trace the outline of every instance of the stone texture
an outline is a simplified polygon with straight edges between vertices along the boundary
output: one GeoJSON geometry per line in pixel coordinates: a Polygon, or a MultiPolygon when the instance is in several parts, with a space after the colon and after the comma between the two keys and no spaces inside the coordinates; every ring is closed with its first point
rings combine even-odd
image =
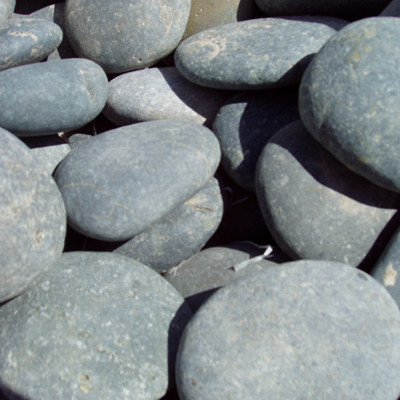
{"type": "Polygon", "coordinates": [[[61,255],[63,248],[66,229],[66,219],[65,208],[59,191],[51,177],[34,158],[27,147],[13,135],[0,128],[0,169],[2,177],[0,181],[0,205],[2,222],[0,226],[0,302],[10,299],[19,294],[37,282],[51,268],[53,264],[61,255]]]}
{"type": "Polygon", "coordinates": [[[294,258],[319,259],[344,262],[353,266],[359,266],[362,261],[366,268],[378,256],[395,228],[390,224],[400,204],[398,194],[378,187],[346,168],[312,138],[300,122],[294,122],[276,133],[266,145],[259,159],[256,176],[257,195],[265,221],[272,235],[285,252],[294,258]]]}
{"type": "Polygon", "coordinates": [[[293,121],[299,119],[297,107],[297,89],[280,89],[260,92],[242,92],[234,95],[220,108],[213,124],[213,131],[216,135],[221,145],[222,158],[221,163],[225,170],[236,184],[249,191],[255,192],[254,176],[258,157],[270,137],[278,130],[293,121]]]}
{"type": "Polygon", "coordinates": [[[181,262],[199,251],[206,243],[217,229],[221,220],[223,211],[223,203],[218,181],[213,178],[200,191],[182,205],[178,207],[159,222],[154,224],[147,230],[136,236],[115,250],[116,253],[131,257],[160,272],[181,262]]]}
{"type": "Polygon", "coordinates": [[[392,16],[393,17],[399,17],[400,15],[400,1],[398,0],[392,0],[384,9],[379,15],[379,16],[388,17],[392,16]]]}
{"type": "Polygon", "coordinates": [[[211,125],[219,108],[227,96],[226,92],[201,87],[188,81],[179,73],[175,67],[164,67],[162,68],[151,68],[127,73],[114,78],[109,84],[109,90],[107,102],[103,112],[105,116],[117,125],[125,125],[137,122],[166,119],[185,120],[201,124],[211,125]]]}
{"type": "Polygon", "coordinates": [[[240,400],[245,399],[323,399],[327,400],[346,399],[395,400],[400,392],[399,374],[400,370],[400,316],[398,307],[384,288],[368,275],[346,265],[332,262],[300,261],[263,269],[231,283],[218,291],[197,312],[186,327],[180,345],[176,364],[178,393],[180,400],[220,399],[240,400]]]}
{"type": "Polygon", "coordinates": [[[398,134],[400,127],[400,116],[398,112],[398,104],[400,100],[400,72],[396,65],[400,62],[400,51],[396,45],[400,32],[400,19],[385,17],[376,17],[355,22],[343,29],[329,41],[312,61],[302,80],[299,96],[299,108],[302,120],[312,135],[336,157],[350,168],[375,183],[391,190],[400,191],[400,170],[398,166],[398,156],[400,149],[398,134]]]}
{"type": "Polygon", "coordinates": [[[201,32],[183,41],[175,51],[175,64],[184,77],[198,85],[222,89],[261,89],[288,86],[299,83],[302,75],[311,58],[336,31],[346,25],[346,21],[328,17],[315,17],[304,16],[300,17],[274,18],[263,18],[224,25],[201,32]]]}
{"type": "Polygon", "coordinates": [[[0,27],[4,24],[7,19],[11,17],[14,11],[16,4],[16,0],[0,0],[0,27]]]}
{"type": "Polygon", "coordinates": [[[79,56],[91,59],[101,65],[107,73],[119,73],[144,68],[154,64],[173,51],[178,44],[182,37],[188,20],[191,0],[157,0],[153,1],[143,0],[130,1],[124,0],[68,0],[66,4],[65,15],[66,27],[71,45],[79,56]]]}
{"type": "Polygon", "coordinates": [[[101,111],[107,99],[107,78],[103,70],[96,64],[90,60],[78,59],[69,59],[44,63],[38,63],[16,67],[0,72],[0,126],[9,130],[19,136],[34,136],[50,134],[77,128],[84,125],[94,119],[101,111]]]}
{"type": "Polygon", "coordinates": [[[18,298],[0,308],[1,329],[0,338],[0,385],[2,390],[22,398],[34,400],[73,399],[159,399],[166,391],[169,379],[173,379],[175,356],[182,330],[192,314],[176,290],[151,269],[131,259],[115,254],[84,252],[64,253],[56,267],[42,282],[18,298]]]}
{"type": "Polygon", "coordinates": [[[213,175],[220,160],[220,150],[217,140],[210,130],[202,126],[182,121],[151,121],[118,128],[90,138],[76,146],[61,163],[55,174],[55,178],[65,202],[70,225],[79,232],[97,239],[115,241],[129,239],[146,230],[193,196],[196,192],[202,188],[213,175]]]}

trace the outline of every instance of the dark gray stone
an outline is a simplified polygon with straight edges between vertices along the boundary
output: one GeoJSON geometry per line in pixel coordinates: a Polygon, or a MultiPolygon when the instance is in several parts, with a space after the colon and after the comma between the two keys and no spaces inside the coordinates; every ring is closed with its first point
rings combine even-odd
{"type": "Polygon", "coordinates": [[[149,268],[131,259],[115,254],[84,252],[64,254],[55,268],[42,282],[18,298],[0,307],[0,387],[6,393],[11,393],[19,399],[41,400],[68,399],[135,399],[139,400],[158,399],[166,392],[169,380],[173,380],[175,356],[182,331],[191,314],[179,293],[160,276],[149,268]]]}
{"type": "Polygon", "coordinates": [[[344,399],[395,400],[400,392],[400,383],[398,377],[400,373],[400,315],[398,307],[384,288],[368,275],[346,265],[333,262],[300,261],[262,269],[227,285],[212,296],[197,312],[186,327],[180,344],[176,364],[177,386],[180,400],[227,399],[235,400],[250,399],[320,399],[329,400],[344,399]]]}
{"type": "Polygon", "coordinates": [[[0,0],[0,27],[4,24],[7,19],[11,17],[14,11],[16,4],[16,0],[0,0]]]}
{"type": "Polygon", "coordinates": [[[63,249],[66,229],[66,217],[65,208],[60,193],[51,176],[35,159],[28,148],[15,136],[0,128],[0,170],[1,174],[0,191],[1,222],[0,227],[0,303],[21,293],[41,279],[61,255],[63,249]]]}
{"type": "Polygon", "coordinates": [[[224,25],[201,32],[183,41],[178,47],[175,53],[175,62],[176,66],[183,76],[194,83],[204,86],[222,89],[262,89],[288,86],[299,83],[302,75],[311,58],[336,31],[346,25],[346,21],[328,17],[315,17],[304,16],[300,17],[274,18],[263,18],[224,25]]]}
{"type": "Polygon", "coordinates": [[[198,193],[160,221],[154,224],[148,229],[116,249],[115,252],[135,259],[148,266],[160,272],[181,262],[199,251],[206,243],[217,229],[221,220],[223,211],[223,203],[218,181],[213,178],[198,193]]]}
{"type": "Polygon", "coordinates": [[[291,124],[276,133],[267,144],[259,158],[256,175],[257,195],[265,221],[273,237],[286,253],[293,258],[318,259],[344,262],[353,266],[359,266],[362,261],[365,267],[377,258],[395,228],[390,223],[400,205],[400,196],[393,192],[382,189],[349,170],[313,139],[306,130],[300,121],[291,124]]]}
{"type": "Polygon", "coordinates": [[[71,45],[78,55],[95,61],[103,67],[106,72],[117,73],[140,69],[154,64],[173,51],[178,44],[182,37],[188,20],[191,0],[177,0],[157,1],[138,0],[134,2],[122,0],[70,0],[66,3],[65,14],[66,27],[71,45]]]}
{"type": "Polygon", "coordinates": [[[226,92],[201,87],[188,81],[179,73],[175,67],[166,67],[162,68],[152,68],[135,71],[118,76],[109,83],[108,98],[103,114],[117,125],[125,125],[137,122],[166,119],[185,120],[201,124],[211,125],[220,106],[227,97],[226,92]]]}
{"type": "Polygon", "coordinates": [[[390,17],[390,16],[395,17],[400,17],[400,1],[398,0],[392,0],[384,9],[379,15],[379,16],[390,17]]]}
{"type": "Polygon", "coordinates": [[[93,120],[102,110],[107,98],[107,78],[103,70],[95,63],[89,60],[81,59],[64,60],[20,66],[0,72],[0,126],[9,130],[19,136],[34,136],[50,134],[78,128],[93,120]]]}
{"type": "Polygon", "coordinates": [[[353,23],[342,30],[329,41],[312,61],[303,78],[299,94],[299,108],[302,120],[312,135],[337,158],[351,169],[375,183],[391,190],[400,191],[400,169],[398,168],[400,117],[398,106],[400,99],[400,70],[396,67],[400,62],[400,50],[397,45],[398,38],[400,34],[400,20],[396,18],[386,17],[364,19],[353,23]]]}
{"type": "Polygon", "coordinates": [[[204,186],[213,175],[220,160],[220,148],[217,140],[211,131],[203,126],[183,121],[174,121],[153,121],[130,125],[112,130],[93,137],[77,145],[61,163],[56,171],[55,178],[65,202],[70,225],[79,232],[96,239],[113,241],[126,240],[146,230],[193,196],[199,190],[204,186]]]}
{"type": "Polygon", "coordinates": [[[236,184],[249,191],[255,192],[254,176],[258,157],[270,137],[278,130],[293,121],[299,119],[297,107],[297,90],[280,89],[260,92],[244,92],[235,94],[220,108],[213,124],[213,131],[216,135],[221,145],[222,158],[221,163],[225,170],[236,184]]]}

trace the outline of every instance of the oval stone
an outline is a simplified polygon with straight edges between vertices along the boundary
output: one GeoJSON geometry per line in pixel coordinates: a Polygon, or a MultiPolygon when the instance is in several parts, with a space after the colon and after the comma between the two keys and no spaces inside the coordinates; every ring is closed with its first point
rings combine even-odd
{"type": "Polygon", "coordinates": [[[79,232],[97,239],[114,241],[130,239],[134,236],[144,231],[189,199],[206,184],[213,175],[220,161],[220,148],[217,140],[211,131],[203,126],[181,121],[151,121],[118,128],[88,139],[74,148],[60,164],[55,174],[55,178],[65,202],[70,225],[79,232]]]}
{"type": "Polygon", "coordinates": [[[107,98],[107,78],[103,70],[95,63],[89,60],[81,59],[64,60],[20,66],[5,70],[0,72],[0,126],[9,130],[19,136],[28,136],[45,135],[78,128],[93,120],[102,110],[107,98]]]}
{"type": "Polygon", "coordinates": [[[2,220],[0,227],[0,303],[20,294],[28,288],[38,282],[60,256],[63,250],[66,230],[66,216],[64,204],[60,193],[51,176],[34,157],[28,148],[15,136],[0,128],[0,169],[1,173],[0,188],[0,213],[2,220]]]}
{"type": "Polygon", "coordinates": [[[16,0],[0,0],[0,26],[3,25],[6,20],[11,17],[14,11],[16,4],[16,0]]]}
{"type": "Polygon", "coordinates": [[[65,15],[66,28],[71,45],[77,54],[82,57],[92,59],[103,67],[107,73],[119,73],[144,68],[154,64],[173,51],[180,41],[184,32],[189,16],[191,0],[157,0],[153,1],[143,0],[130,1],[120,0],[111,2],[107,0],[68,0],[66,4],[65,15]]]}
{"type": "Polygon", "coordinates": [[[170,284],[151,269],[131,259],[115,254],[84,252],[64,254],[55,268],[42,282],[18,298],[2,306],[0,310],[0,388],[11,398],[21,398],[33,400],[80,399],[97,400],[101,399],[142,400],[161,398],[166,392],[169,381],[173,382],[175,356],[182,331],[191,314],[183,299],[170,284]]]}
{"type": "Polygon", "coordinates": [[[398,107],[400,100],[400,70],[396,67],[400,62],[400,50],[396,44],[400,33],[400,22],[399,18],[382,17],[359,20],[346,27],[331,39],[315,57],[304,75],[299,92],[299,108],[302,120],[312,135],[337,158],[354,171],[377,184],[391,190],[400,191],[400,171],[398,167],[400,118],[398,107]]]}
{"type": "Polygon", "coordinates": [[[271,18],[264,18],[228,24],[206,30],[190,37],[182,42],[178,47],[175,53],[175,65],[185,78],[198,85],[222,89],[260,89],[289,86],[300,82],[303,73],[311,58],[336,31],[346,25],[346,21],[328,17],[305,17],[271,18]]]}
{"type": "Polygon", "coordinates": [[[400,315],[398,307],[386,290],[367,274],[340,263],[312,261],[299,261],[265,268],[233,282],[216,292],[197,312],[186,327],[179,347],[177,361],[177,386],[180,400],[227,399],[237,400],[248,399],[320,399],[329,400],[344,399],[395,400],[400,392],[400,383],[398,379],[400,372],[400,315]]]}

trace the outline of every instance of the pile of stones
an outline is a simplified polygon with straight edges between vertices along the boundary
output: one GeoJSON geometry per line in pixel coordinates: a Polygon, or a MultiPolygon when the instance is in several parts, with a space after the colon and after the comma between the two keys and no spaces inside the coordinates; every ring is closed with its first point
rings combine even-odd
{"type": "Polygon", "coordinates": [[[207,399],[297,399],[396,400],[400,394],[400,162],[400,1],[378,0],[117,0],[84,0],[48,1],[0,0],[0,311],[0,399],[39,400],[72,399],[202,400],[207,399]]]}

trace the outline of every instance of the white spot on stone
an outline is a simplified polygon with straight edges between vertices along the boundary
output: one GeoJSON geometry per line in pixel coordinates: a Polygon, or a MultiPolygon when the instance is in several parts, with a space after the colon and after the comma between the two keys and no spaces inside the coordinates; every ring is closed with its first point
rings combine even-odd
{"type": "Polygon", "coordinates": [[[391,263],[389,263],[387,267],[383,276],[383,283],[385,287],[390,286],[395,286],[397,278],[398,272],[393,268],[393,264],[391,263]]]}

